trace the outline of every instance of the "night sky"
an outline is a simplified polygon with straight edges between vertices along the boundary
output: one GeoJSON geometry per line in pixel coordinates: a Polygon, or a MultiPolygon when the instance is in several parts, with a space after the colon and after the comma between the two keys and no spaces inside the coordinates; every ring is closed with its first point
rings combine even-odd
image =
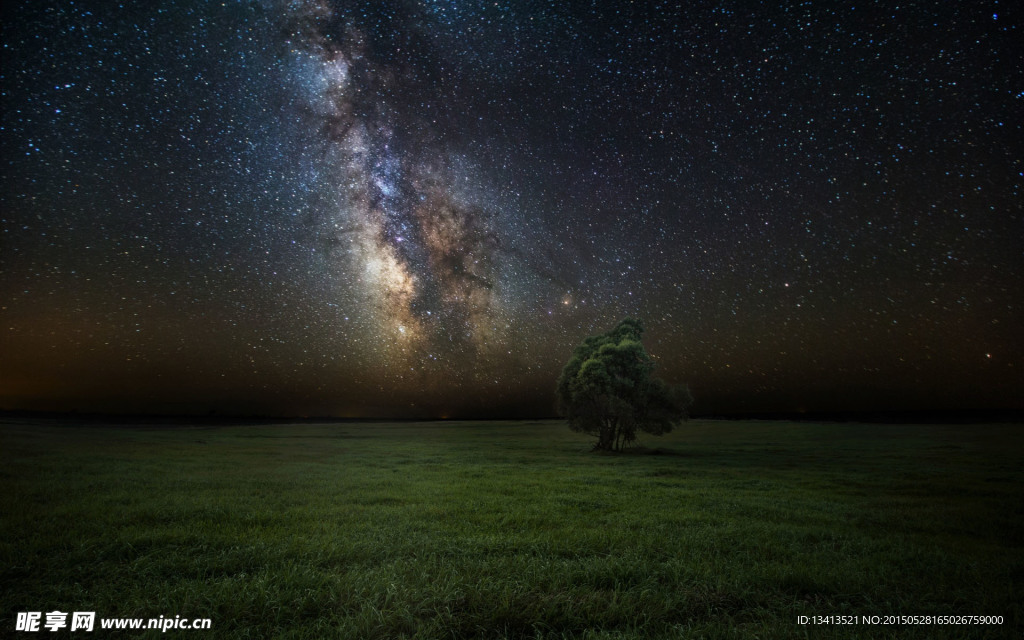
{"type": "Polygon", "coordinates": [[[748,2],[394,1],[56,2],[22,0],[2,9],[2,174],[0,186],[0,409],[423,417],[551,415],[555,379],[576,343],[628,316],[641,318],[660,377],[692,388],[697,412],[1024,408],[1024,31],[1017,2],[748,2]]]}

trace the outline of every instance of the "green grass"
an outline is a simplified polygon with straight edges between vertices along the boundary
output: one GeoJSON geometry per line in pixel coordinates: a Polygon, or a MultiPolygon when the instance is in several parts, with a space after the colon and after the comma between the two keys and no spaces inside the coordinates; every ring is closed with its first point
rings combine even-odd
{"type": "MultiPolygon", "coordinates": [[[[514,638],[828,637],[955,638],[1017,637],[1024,625],[1024,432],[1020,425],[884,425],[693,421],[665,438],[644,438],[648,451],[609,456],[589,452],[591,441],[554,422],[135,427],[9,422],[0,425],[0,636],[12,632],[16,611],[96,611],[98,617],[209,617],[213,632],[169,631],[176,637],[259,638],[514,638]],[[801,626],[797,615],[1002,615],[1002,626],[801,626]]],[[[122,632],[120,637],[160,637],[160,632],[122,632]]]]}

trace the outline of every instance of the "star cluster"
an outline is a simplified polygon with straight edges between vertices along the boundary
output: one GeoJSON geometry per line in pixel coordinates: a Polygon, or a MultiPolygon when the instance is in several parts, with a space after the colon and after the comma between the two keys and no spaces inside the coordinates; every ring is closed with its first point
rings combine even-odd
{"type": "Polygon", "coordinates": [[[0,211],[0,408],[407,416],[551,414],[554,380],[575,343],[629,315],[642,318],[660,375],[693,388],[698,411],[1021,408],[1024,360],[1021,340],[1024,53],[1019,10],[1006,3],[645,2],[246,0],[222,3],[27,2],[3,9],[0,211]]]}

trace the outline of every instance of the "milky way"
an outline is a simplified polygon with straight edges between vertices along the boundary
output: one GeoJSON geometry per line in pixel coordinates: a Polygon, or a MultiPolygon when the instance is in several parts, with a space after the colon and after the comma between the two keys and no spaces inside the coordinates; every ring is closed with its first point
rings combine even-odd
{"type": "Polygon", "coordinates": [[[266,0],[259,2],[102,5],[36,2],[5,9],[0,247],[0,408],[415,416],[551,414],[554,379],[576,343],[627,316],[640,317],[648,328],[645,341],[664,378],[691,384],[700,411],[1020,408],[1024,390],[1022,217],[1024,78],[1019,14],[1002,3],[625,3],[266,0]]]}
{"type": "Polygon", "coordinates": [[[323,2],[290,4],[292,56],[300,58],[294,66],[307,69],[312,89],[306,98],[312,123],[324,136],[325,163],[330,173],[329,185],[339,190],[335,206],[325,212],[324,236],[347,255],[336,257],[360,275],[357,282],[373,313],[374,341],[385,348],[388,365],[413,364],[426,359],[447,361],[454,351],[480,354],[501,340],[501,315],[497,261],[501,261],[501,242],[490,224],[491,213],[458,186],[474,177],[459,173],[447,156],[450,151],[429,133],[432,128],[398,99],[412,81],[403,72],[367,59],[366,36],[352,25],[337,21],[336,13],[323,2]]]}

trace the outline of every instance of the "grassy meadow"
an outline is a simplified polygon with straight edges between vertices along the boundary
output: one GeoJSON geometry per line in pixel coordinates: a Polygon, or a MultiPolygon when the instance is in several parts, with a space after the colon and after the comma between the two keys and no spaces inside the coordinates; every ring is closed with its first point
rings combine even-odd
{"type": "MultiPolygon", "coordinates": [[[[119,637],[320,638],[1010,638],[1024,630],[1024,425],[890,425],[693,421],[664,438],[643,437],[646,449],[618,455],[590,453],[591,441],[557,421],[256,425],[98,425],[10,419],[0,426],[0,636],[14,636],[16,611],[97,611],[97,617],[203,617],[212,619],[212,631],[118,632],[119,637]],[[1002,615],[999,626],[799,625],[800,615],[1002,615]]],[[[20,636],[90,637],[67,631],[20,636]]]]}

